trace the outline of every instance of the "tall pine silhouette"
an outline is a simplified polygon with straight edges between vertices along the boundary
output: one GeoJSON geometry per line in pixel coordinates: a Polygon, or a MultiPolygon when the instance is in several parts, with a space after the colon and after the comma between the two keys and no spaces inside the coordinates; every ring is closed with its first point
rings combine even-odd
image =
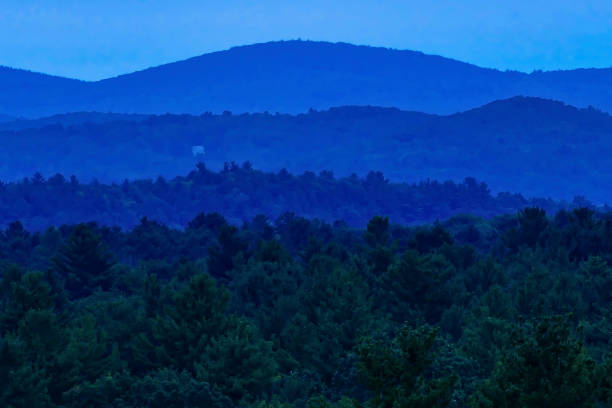
{"type": "Polygon", "coordinates": [[[84,224],[79,224],[74,229],[72,233],[52,261],[53,269],[65,280],[65,287],[72,298],[80,298],[90,295],[97,287],[107,291],[112,283],[110,270],[114,264],[113,256],[106,248],[98,235],[88,226],[84,224]]]}

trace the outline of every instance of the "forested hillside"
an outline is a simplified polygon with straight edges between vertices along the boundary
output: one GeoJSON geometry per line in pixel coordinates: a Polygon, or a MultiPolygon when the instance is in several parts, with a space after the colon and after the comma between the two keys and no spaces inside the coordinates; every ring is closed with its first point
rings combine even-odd
{"type": "Polygon", "coordinates": [[[405,225],[418,224],[460,214],[488,217],[517,210],[529,205],[538,205],[553,213],[560,209],[590,204],[584,198],[578,197],[570,202],[561,203],[548,199],[526,199],[522,195],[507,193],[491,194],[486,184],[467,177],[461,183],[428,181],[413,184],[389,182],[381,172],[371,172],[365,177],[336,178],[329,170],[320,173],[306,172],[300,175],[292,175],[285,170],[275,173],[268,173],[253,169],[248,162],[238,165],[232,162],[219,172],[210,171],[202,162],[187,175],[170,179],[161,178],[126,181],[115,184],[104,184],[97,182],[80,182],[75,176],[68,178],[58,174],[46,179],[38,173],[17,183],[0,184],[0,227],[19,220],[28,228],[37,230],[65,223],[96,221],[102,224],[130,228],[138,224],[144,216],[177,228],[185,227],[198,212],[219,212],[237,225],[258,215],[275,219],[288,212],[309,218],[316,218],[329,222],[340,221],[355,227],[363,227],[375,214],[386,213],[393,222],[405,225]]]}
{"type": "Polygon", "coordinates": [[[255,407],[259,408],[512,407],[594,408],[612,405],[611,315],[612,311],[612,216],[583,208],[549,217],[542,209],[527,208],[517,213],[486,220],[473,217],[456,217],[437,224],[409,228],[390,224],[386,217],[372,217],[364,231],[288,215],[271,222],[257,216],[237,229],[218,214],[198,214],[183,231],[146,219],[130,231],[92,224],[66,225],[32,234],[15,222],[0,233],[0,389],[0,405],[10,407],[255,407]]]}
{"type": "Polygon", "coordinates": [[[53,125],[60,125],[64,127],[86,124],[99,124],[122,121],[130,121],[137,122],[151,117],[150,115],[128,114],[93,112],[73,112],[71,113],[64,113],[36,119],[28,119],[5,116],[0,116],[0,131],[13,131],[42,128],[53,125]]]}
{"type": "Polygon", "coordinates": [[[0,113],[14,116],[37,117],[76,111],[90,111],[162,114],[167,112],[198,114],[206,111],[263,112],[300,113],[312,108],[319,110],[342,105],[373,105],[442,114],[448,114],[476,107],[494,100],[523,95],[557,99],[581,107],[593,106],[612,112],[612,69],[580,69],[576,70],[526,73],[488,69],[446,58],[413,51],[397,50],[338,43],[303,41],[282,41],[237,47],[95,82],[87,82],[55,77],[21,70],[0,67],[0,113]]]}
{"type": "Polygon", "coordinates": [[[375,107],[343,107],[297,115],[254,114],[236,115],[230,114],[140,116],[87,113],[65,115],[33,121],[17,121],[0,126],[0,144],[0,180],[10,181],[32,176],[36,170],[47,178],[59,173],[88,181],[93,177],[105,182],[158,177],[172,178],[191,171],[198,160],[204,160],[210,169],[221,170],[226,162],[250,162],[259,169],[276,172],[284,168],[295,174],[328,170],[342,178],[355,173],[363,177],[371,171],[380,171],[390,180],[398,182],[418,182],[429,179],[462,181],[465,177],[472,177],[487,183],[494,192],[506,191],[519,192],[526,196],[572,200],[574,196],[583,195],[598,203],[612,202],[612,193],[606,178],[612,171],[612,117],[594,109],[579,109],[557,102],[534,98],[513,98],[494,102],[477,109],[449,116],[440,116],[375,107]],[[206,154],[193,158],[191,146],[203,146],[206,154]]]}

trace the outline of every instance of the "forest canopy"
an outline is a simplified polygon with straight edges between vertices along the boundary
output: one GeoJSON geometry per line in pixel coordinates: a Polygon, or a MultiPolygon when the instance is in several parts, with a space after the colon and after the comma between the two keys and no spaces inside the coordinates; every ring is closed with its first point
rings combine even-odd
{"type": "Polygon", "coordinates": [[[286,214],[273,222],[260,215],[237,227],[217,213],[200,213],[181,230],[146,219],[130,230],[91,223],[51,227],[43,232],[28,232],[16,221],[0,233],[0,405],[10,407],[32,406],[45,407],[363,407],[600,407],[612,405],[612,366],[610,337],[612,304],[612,215],[585,208],[558,211],[553,218],[540,208],[528,207],[516,213],[487,219],[459,216],[438,223],[409,227],[390,223],[388,217],[374,216],[362,230],[286,214]]]}

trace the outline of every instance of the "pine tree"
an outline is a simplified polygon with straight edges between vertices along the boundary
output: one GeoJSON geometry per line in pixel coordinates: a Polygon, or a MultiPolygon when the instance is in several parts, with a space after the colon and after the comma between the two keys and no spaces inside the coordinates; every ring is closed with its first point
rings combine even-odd
{"type": "Polygon", "coordinates": [[[209,275],[199,274],[192,278],[187,288],[176,293],[171,307],[166,308],[163,314],[157,316],[153,328],[152,339],[142,335],[140,346],[149,351],[140,357],[148,360],[143,362],[146,367],[172,367],[180,371],[186,371],[199,381],[206,382],[236,402],[254,399],[261,395],[277,372],[277,364],[270,342],[263,341],[256,329],[244,320],[227,313],[229,296],[226,290],[217,286],[214,280],[209,275]]]}
{"type": "Polygon", "coordinates": [[[53,269],[65,280],[65,287],[73,299],[89,296],[97,287],[107,291],[112,285],[111,269],[114,264],[113,257],[107,250],[98,235],[88,226],[84,224],[76,226],[67,241],[52,260],[53,269]]]}

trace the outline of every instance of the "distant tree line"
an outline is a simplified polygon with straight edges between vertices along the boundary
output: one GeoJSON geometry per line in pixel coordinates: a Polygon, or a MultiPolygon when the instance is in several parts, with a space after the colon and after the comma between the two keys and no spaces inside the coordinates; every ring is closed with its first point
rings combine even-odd
{"type": "Polygon", "coordinates": [[[363,178],[355,176],[336,179],[331,171],[293,175],[284,170],[274,173],[267,173],[253,169],[248,161],[240,165],[230,162],[219,172],[209,170],[201,163],[187,175],[168,180],[162,177],[105,184],[95,181],[83,183],[73,176],[68,178],[58,174],[46,179],[39,173],[15,183],[0,183],[0,227],[19,219],[26,228],[39,230],[54,225],[93,221],[103,224],[131,228],[138,224],[141,218],[147,217],[173,227],[184,227],[198,212],[219,212],[232,223],[239,224],[260,214],[275,219],[287,211],[312,219],[316,218],[329,222],[340,220],[351,226],[362,227],[376,214],[387,214],[393,222],[406,225],[429,222],[463,213],[486,217],[517,211],[526,206],[538,206],[552,213],[562,208],[590,205],[585,199],[577,198],[571,203],[562,203],[547,199],[527,199],[519,194],[503,193],[492,195],[486,184],[467,177],[462,183],[429,181],[411,184],[389,182],[381,172],[371,172],[363,178]]]}

